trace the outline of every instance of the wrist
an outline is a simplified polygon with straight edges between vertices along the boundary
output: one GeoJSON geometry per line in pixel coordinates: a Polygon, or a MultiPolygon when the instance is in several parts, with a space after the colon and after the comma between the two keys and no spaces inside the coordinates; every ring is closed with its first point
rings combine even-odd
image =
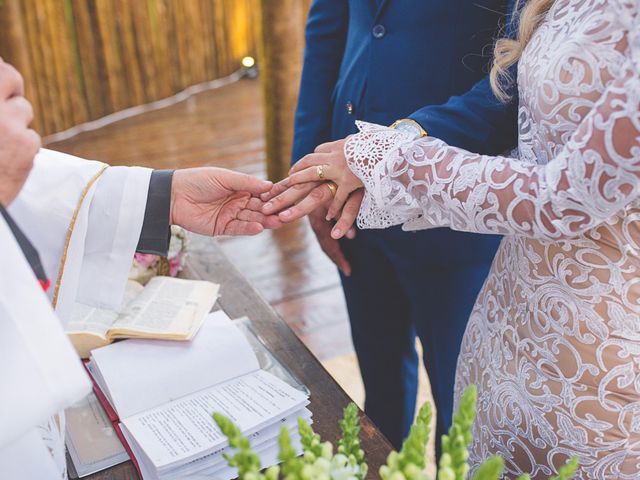
{"type": "Polygon", "coordinates": [[[171,181],[170,197],[169,218],[169,225],[178,225],[178,221],[176,217],[176,201],[179,195],[179,187],[180,179],[182,175],[180,170],[176,170],[173,174],[171,181]]]}
{"type": "Polygon", "coordinates": [[[389,127],[406,133],[412,136],[414,140],[424,137],[428,135],[426,131],[419,123],[412,119],[399,119],[389,127]]]}

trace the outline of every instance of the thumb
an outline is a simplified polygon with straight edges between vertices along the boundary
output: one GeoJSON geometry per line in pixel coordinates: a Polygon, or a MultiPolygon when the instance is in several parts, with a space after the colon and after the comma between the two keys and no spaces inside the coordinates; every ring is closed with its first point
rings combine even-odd
{"type": "Polygon", "coordinates": [[[233,191],[246,192],[256,195],[270,191],[273,185],[272,182],[260,179],[253,176],[228,170],[224,170],[224,172],[220,179],[221,183],[228,189],[233,191]]]}

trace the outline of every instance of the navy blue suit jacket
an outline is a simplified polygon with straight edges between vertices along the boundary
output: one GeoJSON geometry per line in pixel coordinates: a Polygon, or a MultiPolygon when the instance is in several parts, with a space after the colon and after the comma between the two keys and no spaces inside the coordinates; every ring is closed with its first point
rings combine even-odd
{"type": "Polygon", "coordinates": [[[497,154],[515,144],[517,123],[516,101],[507,106],[497,101],[492,93],[486,76],[498,25],[505,24],[504,17],[513,0],[314,0],[308,17],[304,63],[296,118],[292,162],[296,161],[322,143],[344,137],[356,131],[354,123],[356,119],[387,125],[398,119],[409,117],[421,124],[430,135],[441,138],[447,143],[480,153],[497,154]]]}

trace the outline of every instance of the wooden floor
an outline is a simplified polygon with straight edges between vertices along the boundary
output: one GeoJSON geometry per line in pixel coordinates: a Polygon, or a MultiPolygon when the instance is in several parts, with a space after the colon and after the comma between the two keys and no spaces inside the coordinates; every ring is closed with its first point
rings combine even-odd
{"type": "MultiPolygon", "coordinates": [[[[205,92],[170,107],[129,118],[91,132],[82,133],[69,140],[47,145],[47,147],[87,158],[100,160],[113,165],[138,165],[161,169],[213,165],[233,169],[262,177],[266,176],[261,94],[258,81],[245,79],[217,90],[205,92]]],[[[276,231],[270,231],[255,237],[219,239],[224,251],[275,308],[320,360],[329,360],[352,352],[347,313],[337,271],[320,249],[306,221],[301,221],[276,231]]]]}

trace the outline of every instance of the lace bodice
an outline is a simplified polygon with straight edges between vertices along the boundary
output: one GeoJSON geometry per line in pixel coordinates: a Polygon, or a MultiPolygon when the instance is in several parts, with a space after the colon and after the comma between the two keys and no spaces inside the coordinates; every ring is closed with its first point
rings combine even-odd
{"type": "Polygon", "coordinates": [[[449,145],[434,137],[413,141],[404,134],[378,125],[360,124],[361,132],[346,142],[345,153],[352,171],[361,178],[367,191],[358,218],[360,228],[380,228],[403,223],[406,229],[448,227],[458,230],[505,235],[466,332],[458,367],[458,390],[471,382],[479,385],[479,410],[472,462],[496,451],[505,456],[509,473],[532,472],[532,478],[543,478],[573,453],[581,456],[581,478],[640,479],[640,142],[640,24],[636,0],[557,0],[526,48],[518,67],[519,111],[519,157],[478,155],[449,145]]]}

